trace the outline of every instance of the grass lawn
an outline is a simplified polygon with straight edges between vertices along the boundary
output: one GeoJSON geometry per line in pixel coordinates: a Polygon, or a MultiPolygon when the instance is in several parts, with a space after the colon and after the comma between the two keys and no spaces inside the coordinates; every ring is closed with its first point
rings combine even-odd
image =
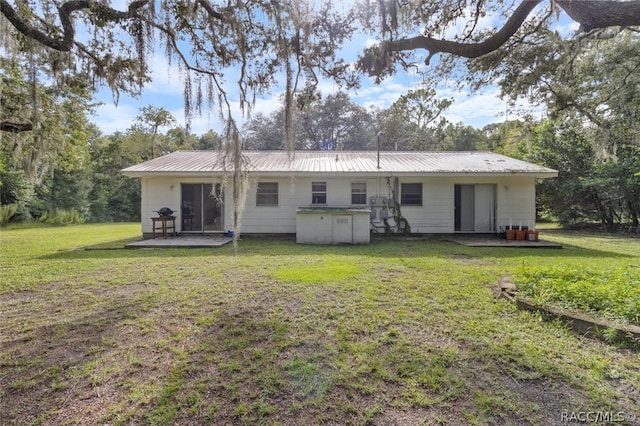
{"type": "Polygon", "coordinates": [[[110,224],[28,229],[2,229],[0,236],[0,424],[134,424],[167,425],[227,424],[484,425],[555,425],[597,414],[602,423],[638,424],[633,415],[640,415],[640,353],[573,334],[561,324],[541,321],[535,314],[518,311],[509,301],[495,299],[491,290],[501,276],[520,270],[588,267],[593,273],[640,268],[640,239],[554,231],[543,232],[540,237],[567,245],[565,249],[468,248],[441,239],[384,241],[364,246],[302,246],[290,241],[250,239],[216,249],[121,249],[125,241],[139,237],[139,224],[110,224]]]}

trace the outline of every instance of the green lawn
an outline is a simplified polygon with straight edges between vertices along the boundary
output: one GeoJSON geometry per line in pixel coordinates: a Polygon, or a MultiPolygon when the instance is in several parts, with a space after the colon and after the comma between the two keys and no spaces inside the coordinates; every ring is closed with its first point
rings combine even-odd
{"type": "Polygon", "coordinates": [[[121,249],[127,240],[139,238],[140,224],[113,224],[1,230],[0,337],[0,424],[139,424],[162,425],[227,424],[490,425],[551,425],[594,412],[616,424],[638,424],[627,419],[640,414],[640,353],[572,334],[561,324],[541,321],[536,314],[518,311],[509,301],[494,298],[492,288],[501,276],[520,271],[587,270],[594,275],[640,268],[640,239],[592,235],[552,230],[540,233],[542,238],[567,245],[564,249],[467,248],[439,238],[377,242],[364,246],[300,246],[291,241],[250,239],[216,249],[121,249]]]}

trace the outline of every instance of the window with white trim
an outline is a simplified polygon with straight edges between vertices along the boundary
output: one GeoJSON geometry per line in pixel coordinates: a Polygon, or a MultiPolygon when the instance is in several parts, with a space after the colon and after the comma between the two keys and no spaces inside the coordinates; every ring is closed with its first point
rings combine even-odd
{"type": "Polygon", "coordinates": [[[326,182],[312,182],[312,204],[315,205],[317,204],[322,205],[327,205],[327,189],[326,182]]]}
{"type": "Polygon", "coordinates": [[[351,182],[351,205],[367,205],[366,192],[366,183],[351,182]]]}
{"type": "Polygon", "coordinates": [[[256,206],[278,206],[278,182],[261,182],[257,184],[256,195],[256,206]]]}
{"type": "Polygon", "coordinates": [[[423,200],[422,183],[401,183],[401,198],[400,203],[404,206],[423,206],[423,200]]]}

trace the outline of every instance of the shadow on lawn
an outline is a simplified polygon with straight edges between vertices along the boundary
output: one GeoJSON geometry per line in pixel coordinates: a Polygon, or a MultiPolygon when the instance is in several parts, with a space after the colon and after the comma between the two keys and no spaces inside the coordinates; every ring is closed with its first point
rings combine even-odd
{"type": "Polygon", "coordinates": [[[62,251],[40,257],[40,259],[80,259],[178,257],[211,256],[220,257],[232,257],[250,255],[279,256],[331,255],[346,256],[361,256],[387,258],[399,257],[403,258],[461,256],[480,259],[485,258],[521,258],[526,256],[552,258],[591,258],[637,258],[637,256],[607,250],[587,248],[575,245],[563,244],[563,249],[538,247],[467,247],[451,242],[446,237],[437,237],[418,239],[403,239],[375,240],[365,245],[316,245],[298,244],[292,239],[252,237],[238,242],[236,249],[230,244],[221,247],[203,248],[175,247],[169,248],[124,248],[131,239],[118,240],[93,246],[88,246],[66,251],[62,251]]]}

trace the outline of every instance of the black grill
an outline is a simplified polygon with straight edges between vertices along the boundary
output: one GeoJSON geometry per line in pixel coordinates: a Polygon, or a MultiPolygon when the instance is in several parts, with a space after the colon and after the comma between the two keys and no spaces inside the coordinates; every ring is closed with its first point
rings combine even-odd
{"type": "Polygon", "coordinates": [[[173,210],[167,207],[164,207],[155,212],[161,217],[172,217],[174,212],[173,210]]]}

